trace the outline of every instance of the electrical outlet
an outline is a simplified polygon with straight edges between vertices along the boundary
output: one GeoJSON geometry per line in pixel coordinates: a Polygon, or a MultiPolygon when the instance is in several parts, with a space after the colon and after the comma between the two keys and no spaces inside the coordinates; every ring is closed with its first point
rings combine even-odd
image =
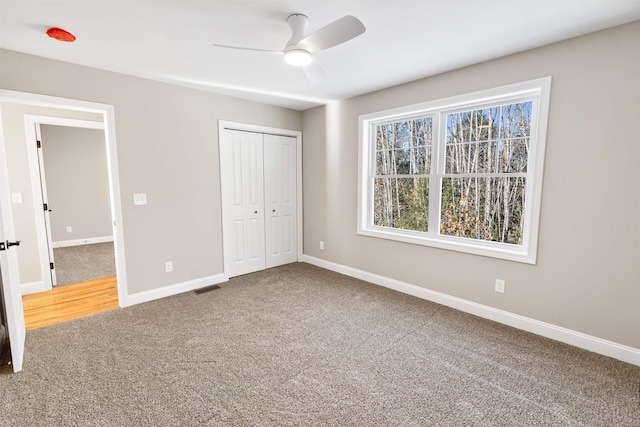
{"type": "Polygon", "coordinates": [[[506,292],[505,291],[505,281],[500,279],[496,279],[495,284],[495,292],[502,293],[506,292]]]}
{"type": "Polygon", "coordinates": [[[321,241],[320,240],[319,245],[320,250],[324,250],[324,241],[321,241]]]}
{"type": "Polygon", "coordinates": [[[165,272],[172,272],[173,270],[173,265],[172,261],[168,261],[166,262],[165,263],[165,272]]]}
{"type": "Polygon", "coordinates": [[[66,232],[68,233],[72,233],[72,226],[67,226],[66,228],[66,232]]]}

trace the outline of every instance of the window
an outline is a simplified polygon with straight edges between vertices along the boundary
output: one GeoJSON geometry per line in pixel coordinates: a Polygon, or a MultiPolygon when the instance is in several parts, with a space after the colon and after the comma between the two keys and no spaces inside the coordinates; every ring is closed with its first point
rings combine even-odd
{"type": "Polygon", "coordinates": [[[550,77],[542,79],[367,115],[360,116],[360,192],[358,212],[358,233],[365,235],[536,264],[537,236],[550,82],[550,77]]]}

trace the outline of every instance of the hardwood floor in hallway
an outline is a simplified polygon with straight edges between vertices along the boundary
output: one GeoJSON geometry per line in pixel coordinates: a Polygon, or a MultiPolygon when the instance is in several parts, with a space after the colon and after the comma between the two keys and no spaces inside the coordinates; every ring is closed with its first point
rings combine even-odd
{"type": "Polygon", "coordinates": [[[75,284],[55,287],[50,291],[23,296],[23,301],[26,329],[30,330],[70,320],[113,309],[119,307],[116,276],[103,278],[75,284]]]}

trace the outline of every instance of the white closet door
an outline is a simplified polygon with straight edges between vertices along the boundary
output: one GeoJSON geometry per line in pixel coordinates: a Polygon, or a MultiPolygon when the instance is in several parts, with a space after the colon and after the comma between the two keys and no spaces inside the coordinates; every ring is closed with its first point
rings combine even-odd
{"type": "Polygon", "coordinates": [[[265,252],[263,158],[263,138],[261,134],[229,130],[224,130],[220,146],[221,182],[222,188],[225,272],[231,277],[265,269],[265,252]]]}
{"type": "Polygon", "coordinates": [[[297,175],[296,138],[264,134],[264,176],[266,247],[266,267],[269,268],[297,261],[297,175]]]}

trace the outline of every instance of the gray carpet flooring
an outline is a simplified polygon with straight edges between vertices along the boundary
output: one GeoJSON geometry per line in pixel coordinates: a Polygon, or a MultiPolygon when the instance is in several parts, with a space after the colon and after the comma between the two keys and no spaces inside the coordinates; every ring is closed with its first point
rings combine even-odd
{"type": "Polygon", "coordinates": [[[84,245],[56,248],[54,250],[54,259],[56,270],[57,285],[73,284],[82,282],[116,275],[114,249],[113,242],[107,242],[84,245]]]}
{"type": "Polygon", "coordinates": [[[191,292],[28,332],[23,373],[0,376],[0,426],[470,426],[640,426],[640,367],[618,361],[305,264],[292,264],[232,279],[215,290],[199,294],[191,292]]]}

